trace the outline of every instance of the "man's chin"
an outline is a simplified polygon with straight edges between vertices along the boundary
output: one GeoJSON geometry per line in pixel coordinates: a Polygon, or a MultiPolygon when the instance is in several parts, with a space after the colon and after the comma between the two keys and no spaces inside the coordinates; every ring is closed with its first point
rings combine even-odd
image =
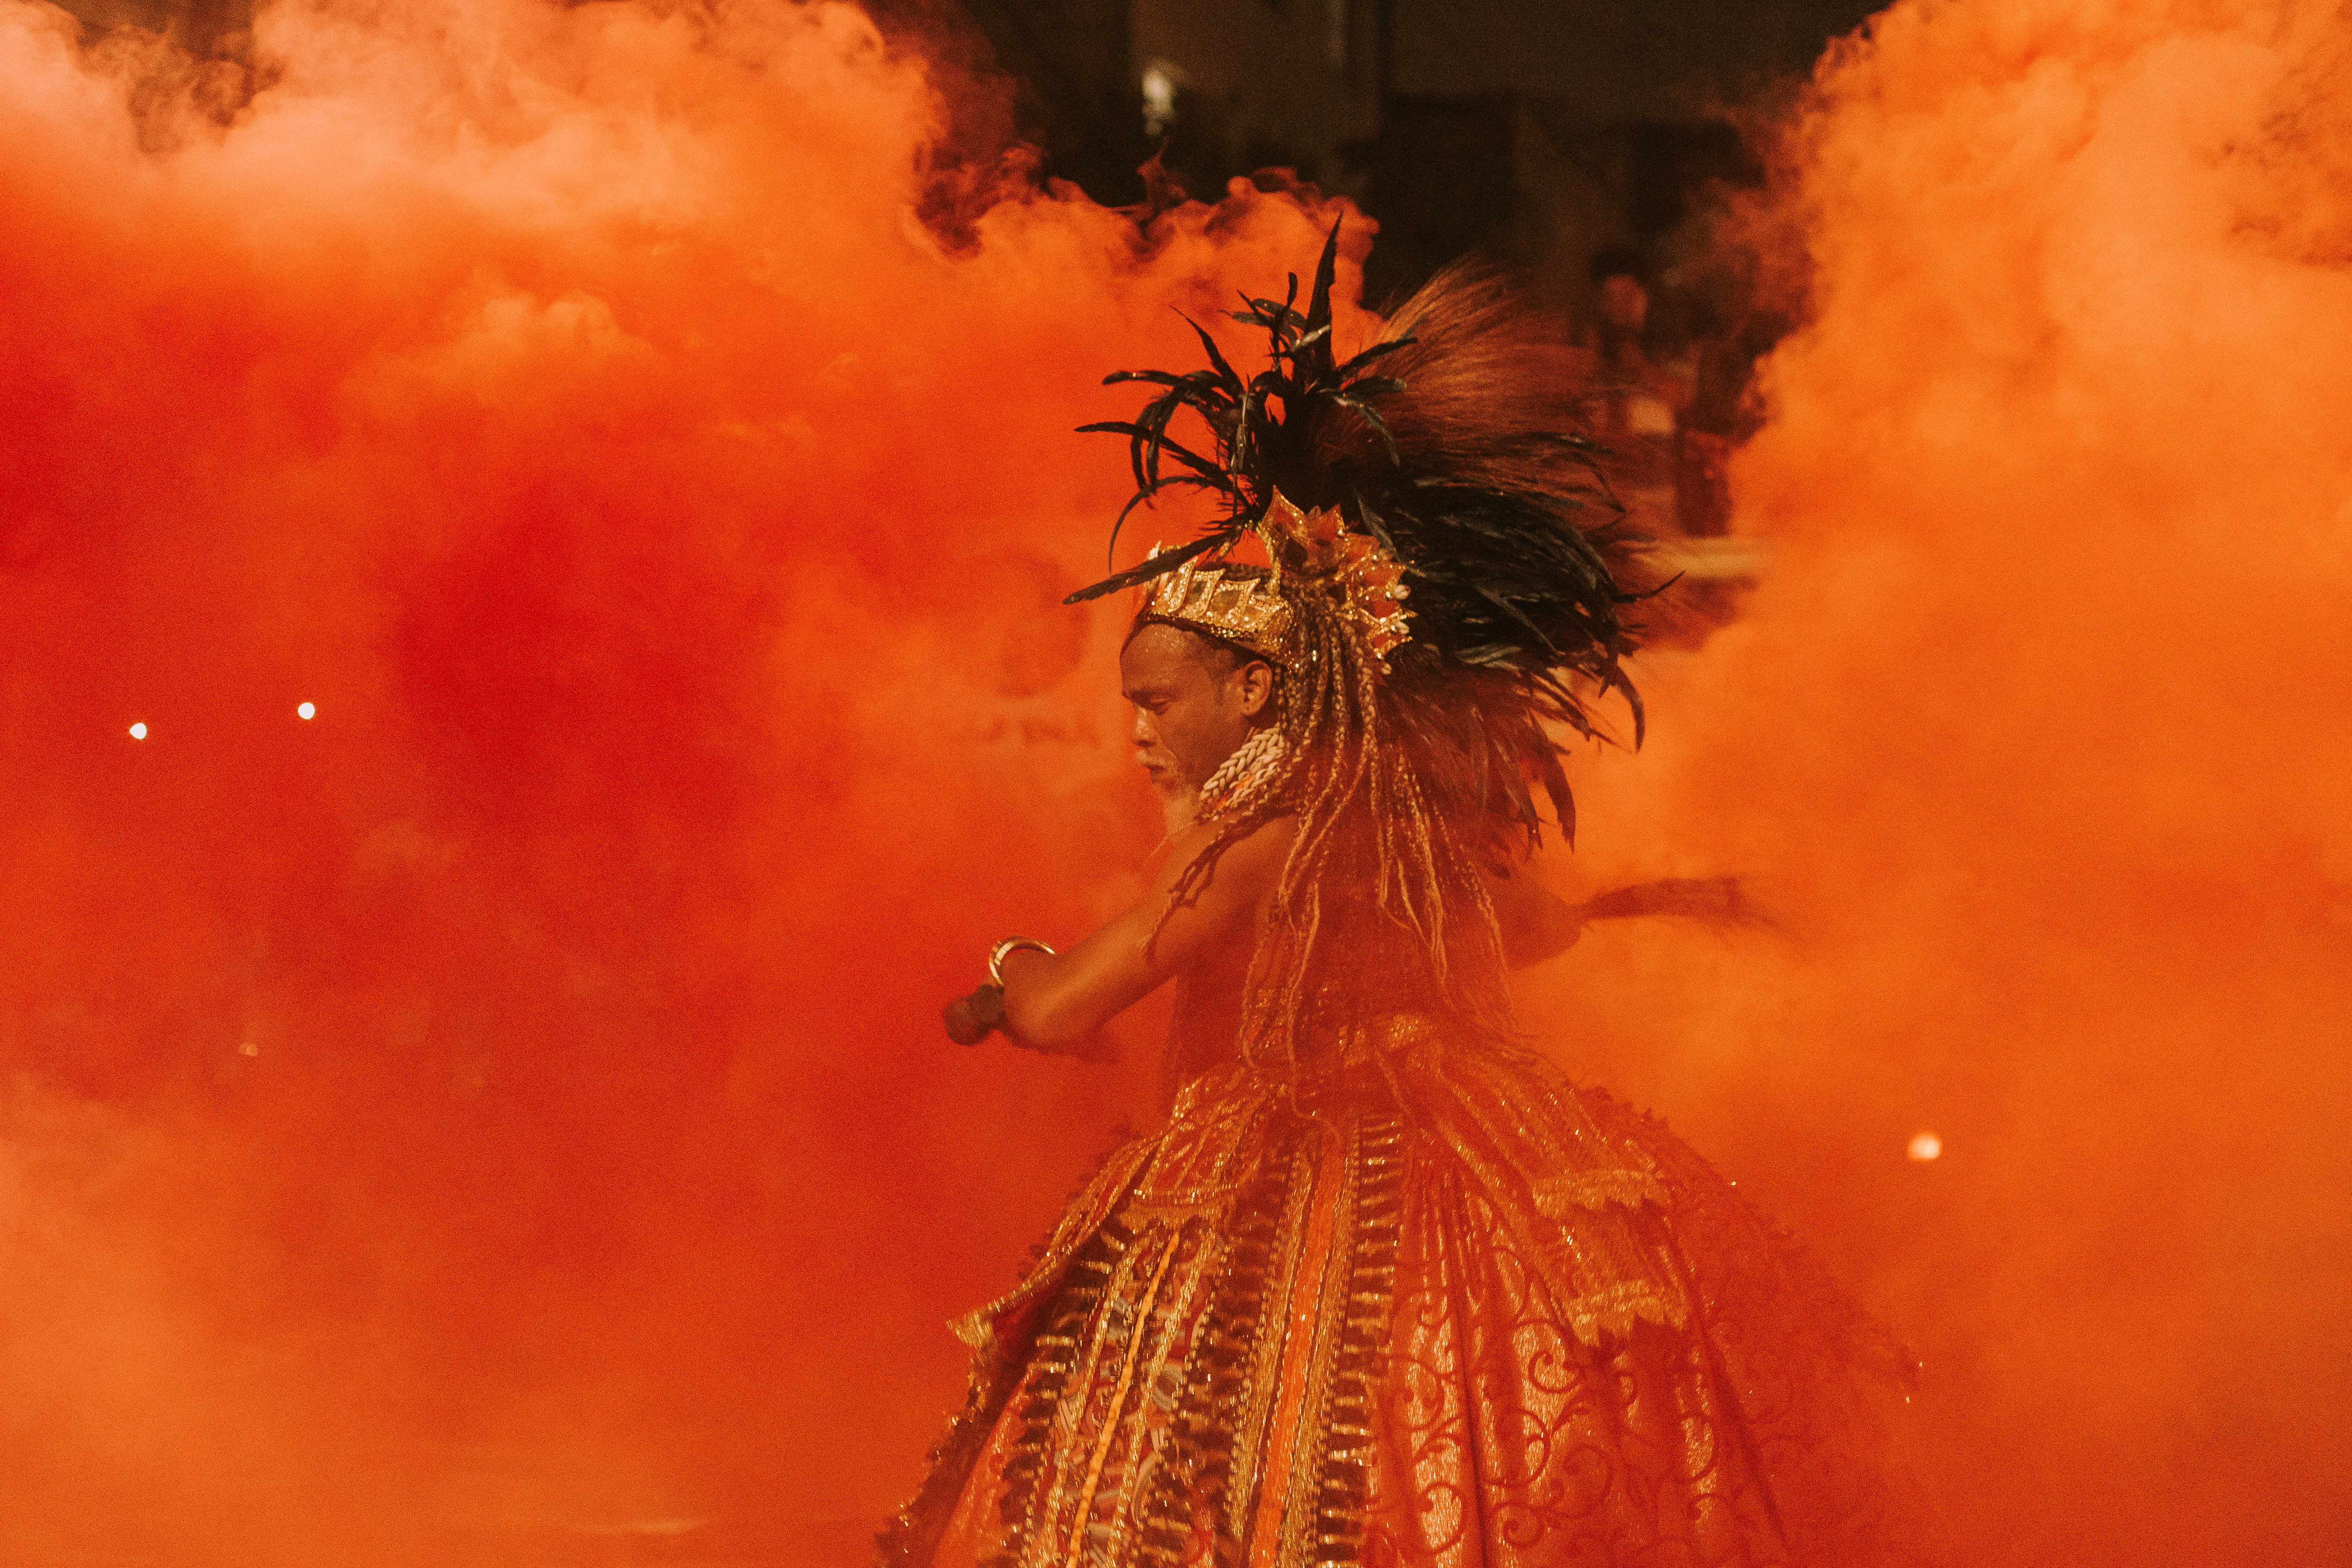
{"type": "Polygon", "coordinates": [[[1197,814],[1199,796],[1198,786],[1186,782],[1172,772],[1149,773],[1150,786],[1160,804],[1165,824],[1169,831],[1175,832],[1192,824],[1197,814]]]}

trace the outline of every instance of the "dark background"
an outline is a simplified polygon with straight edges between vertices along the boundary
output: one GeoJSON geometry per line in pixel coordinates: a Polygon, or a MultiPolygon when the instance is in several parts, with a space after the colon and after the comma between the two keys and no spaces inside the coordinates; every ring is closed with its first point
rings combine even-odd
{"type": "MultiPolygon", "coordinates": [[[[1565,312],[1590,312],[1589,262],[1604,246],[1634,246],[1648,263],[1663,333],[1711,331],[1697,280],[1685,279],[1715,196],[1761,178],[1751,132],[1802,80],[1830,41],[1860,26],[1875,8],[1858,0],[1669,0],[1600,5],[1584,0],[873,0],[868,8],[887,28],[975,74],[1009,76],[1018,86],[1011,122],[959,125],[960,154],[987,155],[990,142],[1020,141],[1038,153],[1034,178],[1068,180],[1106,205],[1144,201],[1139,166],[1163,146],[1167,174],[1190,195],[1214,202],[1230,181],[1279,169],[1354,201],[1382,226],[1366,284],[1370,301],[1390,300],[1463,253],[1479,250],[1519,268],[1565,312]],[[1147,99],[1147,80],[1167,84],[1160,108],[1147,99]]],[[[64,0],[94,30],[125,25],[165,30],[197,51],[235,58],[245,50],[253,0],[64,0]]]]}

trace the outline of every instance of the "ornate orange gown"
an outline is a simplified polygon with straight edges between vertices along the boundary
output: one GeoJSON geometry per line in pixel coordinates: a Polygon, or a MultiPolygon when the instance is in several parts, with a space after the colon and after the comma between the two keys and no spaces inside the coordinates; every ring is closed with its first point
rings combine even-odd
{"type": "Polygon", "coordinates": [[[1519,1051],[1468,1039],[1424,1014],[1398,1010],[1325,1030],[1316,1070],[1284,1087],[1229,1062],[1184,1083],[1164,1130],[1118,1148],[1072,1203],[1019,1288],[957,1325],[976,1352],[969,1404],[937,1452],[929,1482],[883,1542],[883,1561],[934,1568],[1123,1568],[1131,1564],[1213,1564],[1219,1568],[1757,1568],[1894,1562],[1910,1558],[1874,1458],[1899,1356],[1733,1189],[1663,1127],[1519,1051]]]}

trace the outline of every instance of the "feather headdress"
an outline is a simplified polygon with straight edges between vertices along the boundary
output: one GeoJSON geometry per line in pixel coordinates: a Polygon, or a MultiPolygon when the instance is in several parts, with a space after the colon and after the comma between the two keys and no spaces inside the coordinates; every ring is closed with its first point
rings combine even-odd
{"type": "Polygon", "coordinates": [[[1301,311],[1295,273],[1285,300],[1246,299],[1232,319],[1266,332],[1268,367],[1245,380],[1196,322],[1208,365],[1190,372],[1121,371],[1105,384],[1139,382],[1163,388],[1134,418],[1082,427],[1128,436],[1136,491],[1115,523],[1166,489],[1210,490],[1223,500],[1224,516],[1201,536],[1069,596],[1074,603],[1147,583],[1205,557],[1213,562],[1282,519],[1286,505],[1339,514],[1399,564],[1411,598],[1411,637],[1391,657],[1383,687],[1400,730],[1423,752],[1430,784],[1537,833],[1536,786],[1572,837],[1573,803],[1549,724],[1587,738],[1601,732],[1591,705],[1612,690],[1627,701],[1637,745],[1644,723],[1639,697],[1621,665],[1634,642],[1620,611],[1650,589],[1595,461],[1604,451],[1581,434],[1570,353],[1558,330],[1494,277],[1459,267],[1441,274],[1397,311],[1373,342],[1342,361],[1335,349],[1331,295],[1339,231],[1334,225],[1301,311]],[[1171,427],[1189,410],[1209,428],[1211,450],[1187,446],[1171,427]]]}
{"type": "Polygon", "coordinates": [[[1276,658],[1279,738],[1234,782],[1205,794],[1217,833],[1175,882],[1171,910],[1191,899],[1228,847],[1274,816],[1290,817],[1295,831],[1244,986],[1244,1053],[1255,1067],[1293,1082],[1330,1023],[1381,1011],[1439,1009],[1492,1038],[1510,1035],[1499,930],[1486,882],[1540,841],[1539,794],[1572,838],[1574,804],[1560,760],[1562,737],[1601,733],[1590,705],[1613,690],[1628,702],[1639,744],[1643,710],[1621,662],[1633,647],[1621,607],[1640,596],[1622,516],[1594,464],[1603,451],[1580,434],[1571,357],[1557,330],[1493,277],[1461,268],[1441,274],[1390,318],[1373,342],[1344,360],[1334,346],[1335,225],[1301,311],[1296,274],[1284,300],[1247,299],[1233,318],[1266,332],[1268,367],[1245,380],[1196,322],[1208,365],[1192,372],[1128,371],[1108,377],[1161,388],[1134,418],[1084,427],[1127,436],[1137,489],[1119,520],[1168,489],[1213,491],[1224,513],[1204,534],[1072,595],[1073,602],[1144,585],[1143,619],[1171,619],[1276,658]],[[1208,427],[1206,448],[1187,444],[1172,428],[1188,410],[1208,427]],[[1266,547],[1267,566],[1239,562],[1234,548],[1252,536],[1266,547]]]}

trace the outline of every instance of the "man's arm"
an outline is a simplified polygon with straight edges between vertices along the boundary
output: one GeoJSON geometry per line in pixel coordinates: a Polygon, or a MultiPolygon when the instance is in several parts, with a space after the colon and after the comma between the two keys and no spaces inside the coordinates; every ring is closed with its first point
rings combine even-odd
{"type": "Polygon", "coordinates": [[[1213,826],[1195,826],[1177,837],[1145,897],[1072,948],[1059,955],[1016,948],[1002,963],[1003,1027],[1015,1041],[1042,1050],[1067,1050],[1221,942],[1250,940],[1258,910],[1278,877],[1295,830],[1287,818],[1262,825],[1226,848],[1205,880],[1194,888],[1184,904],[1161,917],[1177,880],[1214,836],[1213,826]]]}
{"type": "Polygon", "coordinates": [[[1492,866],[1481,869],[1500,927],[1505,962],[1512,969],[1524,968],[1565,952],[1579,940],[1585,918],[1583,911],[1562,900],[1538,879],[1531,858],[1508,867],[1492,866]]]}

